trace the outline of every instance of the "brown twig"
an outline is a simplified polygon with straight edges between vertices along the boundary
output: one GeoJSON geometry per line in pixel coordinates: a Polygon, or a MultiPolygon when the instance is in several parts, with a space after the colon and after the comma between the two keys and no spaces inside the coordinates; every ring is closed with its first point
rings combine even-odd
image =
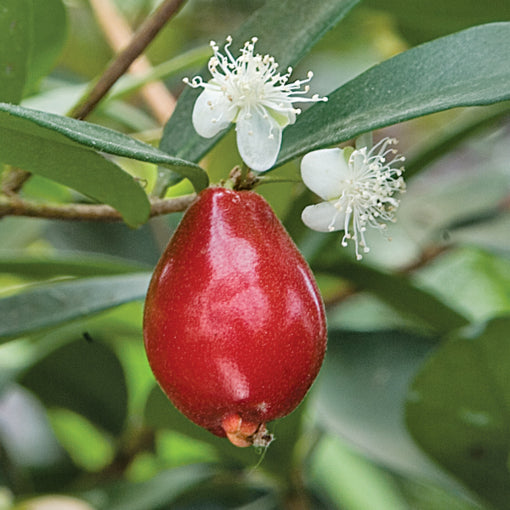
{"type": "MultiPolygon", "coordinates": [[[[111,0],[89,0],[91,6],[106,38],[116,54],[124,49],[133,38],[133,33],[130,26],[111,0]]],[[[138,92],[161,125],[166,123],[175,108],[176,100],[161,81],[157,81],[147,84],[140,88],[138,92]]],[[[145,55],[141,55],[132,64],[129,68],[128,72],[133,75],[137,75],[146,73],[152,69],[151,63],[145,55]]]]}
{"type": "MultiPolygon", "coordinates": [[[[64,220],[87,221],[112,222],[122,221],[122,216],[118,211],[108,205],[98,204],[57,204],[41,203],[23,199],[17,196],[11,197],[0,197],[0,219],[5,216],[21,216],[64,220]]],[[[192,203],[196,196],[193,194],[175,198],[163,199],[155,199],[151,200],[151,208],[150,217],[183,211],[192,203]]]]}
{"type": "Polygon", "coordinates": [[[16,167],[6,168],[2,176],[2,180],[0,188],[0,191],[6,195],[10,196],[14,195],[19,192],[25,182],[31,177],[31,173],[16,167]]]}
{"type": "Polygon", "coordinates": [[[134,61],[146,48],[152,41],[165,24],[181,7],[185,0],[164,0],[156,10],[142,24],[136,32],[127,47],[119,53],[96,83],[84,101],[77,105],[72,111],[70,115],[74,118],[82,120],[87,116],[105,96],[110,89],[115,83],[128,69],[134,61]]]}

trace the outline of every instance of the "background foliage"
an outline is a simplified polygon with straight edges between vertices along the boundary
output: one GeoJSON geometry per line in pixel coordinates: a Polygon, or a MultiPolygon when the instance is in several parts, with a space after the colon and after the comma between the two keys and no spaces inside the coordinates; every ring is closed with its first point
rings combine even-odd
{"type": "MultiPolygon", "coordinates": [[[[510,4],[504,0],[460,0],[440,1],[322,0],[311,3],[294,0],[190,0],[153,41],[146,53],[152,65],[139,77],[123,76],[85,122],[67,116],[114,57],[94,3],[83,0],[0,0],[0,287],[0,510],[54,508],[112,510],[266,508],[470,510],[510,508],[510,132],[510,4]],[[143,301],[151,272],[179,219],[179,212],[147,220],[156,201],[187,196],[225,178],[239,159],[231,130],[208,141],[196,135],[190,121],[196,90],[182,87],[182,77],[195,75],[208,60],[208,40],[222,41],[232,33],[235,47],[257,34],[259,51],[272,53],[283,67],[294,65],[296,78],[314,70],[313,91],[331,98],[310,108],[286,131],[277,167],[270,175],[282,181],[256,189],[267,198],[310,263],[321,288],[328,312],[329,346],[324,367],[309,395],[294,413],[270,426],[277,439],[263,455],[254,449],[239,449],[193,425],[176,411],[157,388],[145,358],[141,329],[143,301]],[[315,200],[298,180],[298,157],[315,148],[342,143],[370,130],[400,138],[400,151],[407,156],[407,188],[390,241],[370,236],[371,252],[359,264],[336,236],[311,232],[300,221],[301,209],[315,200]],[[69,221],[42,219],[48,207],[59,210],[69,206],[109,205],[125,222],[69,221]],[[159,79],[179,102],[166,125],[143,95],[145,85],[159,79]],[[9,187],[18,166],[32,174],[20,190],[9,187]]],[[[149,0],[117,1],[110,28],[124,21],[136,29],[160,2],[149,0]]]]}

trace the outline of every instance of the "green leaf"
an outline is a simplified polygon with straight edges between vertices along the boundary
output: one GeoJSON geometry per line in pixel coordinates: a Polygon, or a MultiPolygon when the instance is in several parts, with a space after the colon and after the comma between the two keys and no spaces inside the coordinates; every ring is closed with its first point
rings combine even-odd
{"type": "Polygon", "coordinates": [[[347,440],[376,461],[403,473],[438,478],[438,472],[414,444],[405,427],[404,418],[404,408],[408,385],[417,369],[431,349],[431,339],[397,331],[366,332],[358,333],[334,330],[329,333],[328,352],[313,394],[312,407],[316,411],[319,422],[326,430],[347,440]]]}
{"type": "MultiPolygon", "coordinates": [[[[253,14],[233,36],[232,48],[235,51],[254,36],[258,38],[256,49],[261,54],[267,53],[274,56],[282,69],[294,64],[307,53],[312,46],[356,5],[359,0],[315,0],[312,8],[308,2],[297,2],[293,0],[282,0],[277,2],[268,2],[253,14]]],[[[227,130],[210,139],[201,138],[196,132],[191,122],[193,106],[200,91],[187,87],[183,92],[177,104],[176,110],[165,127],[159,148],[166,152],[193,161],[198,161],[226,134],[227,130]]],[[[209,79],[206,68],[203,72],[205,80],[209,79]]]]}
{"type": "Polygon", "coordinates": [[[413,48],[373,67],[331,93],[328,102],[315,104],[299,117],[295,124],[285,129],[278,165],[310,151],[342,142],[369,131],[428,114],[460,106],[485,105],[505,100],[510,98],[510,53],[507,48],[510,37],[510,23],[496,23],[475,27],[413,48]]]}
{"type": "Polygon", "coordinates": [[[33,8],[31,0],[3,0],[0,11],[0,101],[18,103],[22,98],[27,76],[27,68],[30,55],[33,18],[33,8]]]}
{"type": "MultiPolygon", "coordinates": [[[[15,130],[18,137],[25,133],[30,135],[41,144],[50,141],[69,146],[76,152],[80,147],[85,154],[85,147],[105,153],[160,165],[171,169],[190,180],[197,192],[207,187],[209,183],[207,175],[203,169],[194,163],[179,158],[173,157],[149,145],[116,131],[94,124],[36,110],[0,103],[0,127],[15,130]]],[[[135,208],[135,204],[129,204],[131,208],[135,208]]]]}
{"type": "Polygon", "coordinates": [[[449,303],[471,320],[481,321],[499,315],[505,315],[510,313],[510,260],[475,248],[468,247],[447,253],[420,271],[418,278],[425,288],[429,289],[442,300],[449,303]]]}
{"type": "Polygon", "coordinates": [[[54,326],[94,314],[133,301],[144,299],[151,275],[147,272],[134,274],[86,278],[31,287],[20,293],[0,299],[0,316],[3,320],[0,324],[0,342],[45,328],[54,326]]]}
{"type": "Polygon", "coordinates": [[[92,150],[82,147],[56,132],[41,127],[24,118],[10,115],[6,112],[18,107],[7,105],[0,105],[0,161],[43,176],[70,187],[102,203],[108,204],[120,212],[125,222],[134,227],[147,221],[150,211],[150,206],[146,193],[134,178],[118,166],[92,150]]]}
{"type": "Polygon", "coordinates": [[[444,127],[438,134],[433,136],[433,140],[429,140],[426,144],[419,148],[417,153],[413,155],[412,159],[406,160],[405,167],[405,174],[407,181],[413,175],[454,149],[467,139],[481,133],[486,130],[494,129],[501,121],[510,116],[510,102],[503,102],[494,105],[485,107],[481,109],[473,108],[473,112],[468,118],[444,127]]]}
{"type": "Polygon", "coordinates": [[[45,76],[50,71],[61,52],[65,43],[67,34],[66,19],[66,12],[62,0],[30,0],[34,21],[31,54],[28,70],[27,82],[28,86],[36,84],[39,79],[45,76]]]}
{"type": "Polygon", "coordinates": [[[127,390],[123,369],[115,354],[105,344],[98,342],[90,342],[80,339],[57,349],[29,369],[21,379],[21,383],[39,397],[46,407],[57,407],[69,409],[85,417],[98,426],[116,435],[122,431],[127,414],[127,390]]]}
{"type": "Polygon", "coordinates": [[[510,316],[495,319],[484,325],[467,329],[453,336],[437,350],[423,366],[410,387],[406,409],[407,424],[410,432],[419,445],[435,460],[462,480],[471,489],[499,509],[510,509],[510,475],[509,471],[510,435],[510,344],[507,339],[510,328],[510,316]]]}
{"type": "Polygon", "coordinates": [[[432,294],[415,285],[407,278],[400,275],[387,273],[370,266],[338,257],[327,260],[318,260],[312,263],[313,271],[323,272],[344,278],[365,290],[370,292],[400,312],[424,323],[432,330],[440,333],[449,331],[466,325],[468,321],[465,317],[432,294]]]}
{"type": "Polygon", "coordinates": [[[31,278],[49,278],[57,276],[94,276],[131,273],[151,268],[122,259],[101,255],[67,252],[54,255],[28,255],[22,251],[15,251],[7,254],[0,254],[0,272],[18,275],[31,278]]]}
{"type": "Polygon", "coordinates": [[[311,479],[319,494],[326,493],[331,500],[335,502],[337,508],[381,510],[408,510],[408,507],[396,483],[387,472],[362,457],[349,449],[336,438],[325,435],[314,450],[311,462],[311,479]]]}
{"type": "Polygon", "coordinates": [[[411,2],[407,0],[365,0],[363,5],[379,9],[383,9],[396,19],[399,31],[403,33],[404,37],[414,43],[419,43],[467,28],[473,25],[510,19],[510,3],[505,0],[493,0],[489,2],[480,2],[476,0],[450,0],[446,2],[442,0],[428,0],[426,9],[418,2],[411,2]]]}
{"type": "Polygon", "coordinates": [[[180,496],[194,486],[201,484],[207,481],[214,473],[209,466],[201,465],[190,465],[162,472],[145,482],[138,483],[120,482],[101,487],[96,487],[88,493],[81,494],[83,498],[87,500],[98,510],[158,510],[171,507],[170,505],[180,496]]]}

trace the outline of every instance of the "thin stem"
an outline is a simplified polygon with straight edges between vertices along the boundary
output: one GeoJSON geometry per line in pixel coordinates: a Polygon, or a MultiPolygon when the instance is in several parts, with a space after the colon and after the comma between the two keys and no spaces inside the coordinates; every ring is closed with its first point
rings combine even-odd
{"type": "MultiPolygon", "coordinates": [[[[9,197],[4,197],[0,196],[0,218],[7,216],[21,216],[65,220],[111,222],[115,222],[122,221],[122,216],[118,211],[107,205],[97,204],[55,204],[41,203],[23,199],[17,196],[9,197]]],[[[195,199],[196,195],[192,194],[174,198],[164,199],[151,199],[151,206],[150,217],[153,217],[176,212],[184,211],[195,199]]]]}
{"type": "MultiPolygon", "coordinates": [[[[111,0],[89,0],[101,28],[112,49],[117,53],[127,46],[134,36],[130,26],[111,0]]],[[[162,82],[154,80],[149,83],[145,83],[139,88],[138,92],[160,124],[164,125],[173,111],[175,107],[176,100],[162,82]]],[[[131,75],[137,76],[152,71],[152,66],[149,60],[145,55],[141,55],[132,63],[128,70],[131,75]]]]}
{"type": "Polygon", "coordinates": [[[22,187],[25,182],[31,177],[31,173],[16,167],[10,167],[5,169],[4,173],[2,175],[0,190],[3,193],[10,196],[15,195],[22,187]]]}
{"type": "Polygon", "coordinates": [[[161,4],[145,22],[139,28],[126,48],[120,52],[96,83],[85,99],[81,102],[71,111],[70,115],[74,118],[82,120],[87,117],[96,106],[104,97],[117,80],[126,72],[133,62],[146,48],[152,41],[165,24],[179,9],[186,0],[164,0],[161,4]]]}

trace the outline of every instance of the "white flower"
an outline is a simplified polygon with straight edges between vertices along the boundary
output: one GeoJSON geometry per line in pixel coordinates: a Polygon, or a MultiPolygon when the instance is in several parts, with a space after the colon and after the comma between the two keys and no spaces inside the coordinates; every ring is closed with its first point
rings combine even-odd
{"type": "Polygon", "coordinates": [[[273,57],[266,55],[254,54],[254,48],[257,38],[253,38],[244,44],[239,57],[235,59],[229,49],[233,39],[229,36],[224,49],[225,55],[221,54],[216,43],[212,40],[211,44],[214,54],[209,61],[208,66],[212,79],[205,83],[201,77],[194,77],[191,81],[186,78],[185,82],[194,88],[203,87],[203,91],[197,99],[192,116],[193,125],[198,134],[207,138],[213,137],[232,122],[236,123],[237,143],[240,154],[244,162],[253,170],[262,171],[270,169],[276,161],[281,145],[282,130],[286,126],[295,122],[297,116],[301,111],[293,106],[293,102],[314,102],[328,100],[315,95],[309,99],[300,96],[310,91],[307,84],[301,91],[301,86],[311,81],[313,75],[310,71],[306,79],[287,83],[293,68],[288,68],[287,73],[282,75],[277,71],[278,65],[273,57]]]}
{"type": "Polygon", "coordinates": [[[387,147],[398,142],[394,139],[384,138],[370,150],[366,147],[355,150],[351,148],[318,150],[305,155],[301,164],[301,173],[305,185],[326,201],[304,208],[301,219],[309,228],[323,232],[345,230],[341,245],[346,246],[349,239],[354,241],[357,260],[363,259],[359,249],[361,246],[366,254],[369,250],[364,237],[368,226],[381,230],[388,228],[386,222],[394,222],[394,214],[399,204],[399,200],[394,195],[405,191],[405,184],[402,175],[404,168],[395,166],[404,161],[404,156],[396,156],[397,150],[387,147]],[[390,154],[394,156],[390,161],[386,160],[390,154]]]}

